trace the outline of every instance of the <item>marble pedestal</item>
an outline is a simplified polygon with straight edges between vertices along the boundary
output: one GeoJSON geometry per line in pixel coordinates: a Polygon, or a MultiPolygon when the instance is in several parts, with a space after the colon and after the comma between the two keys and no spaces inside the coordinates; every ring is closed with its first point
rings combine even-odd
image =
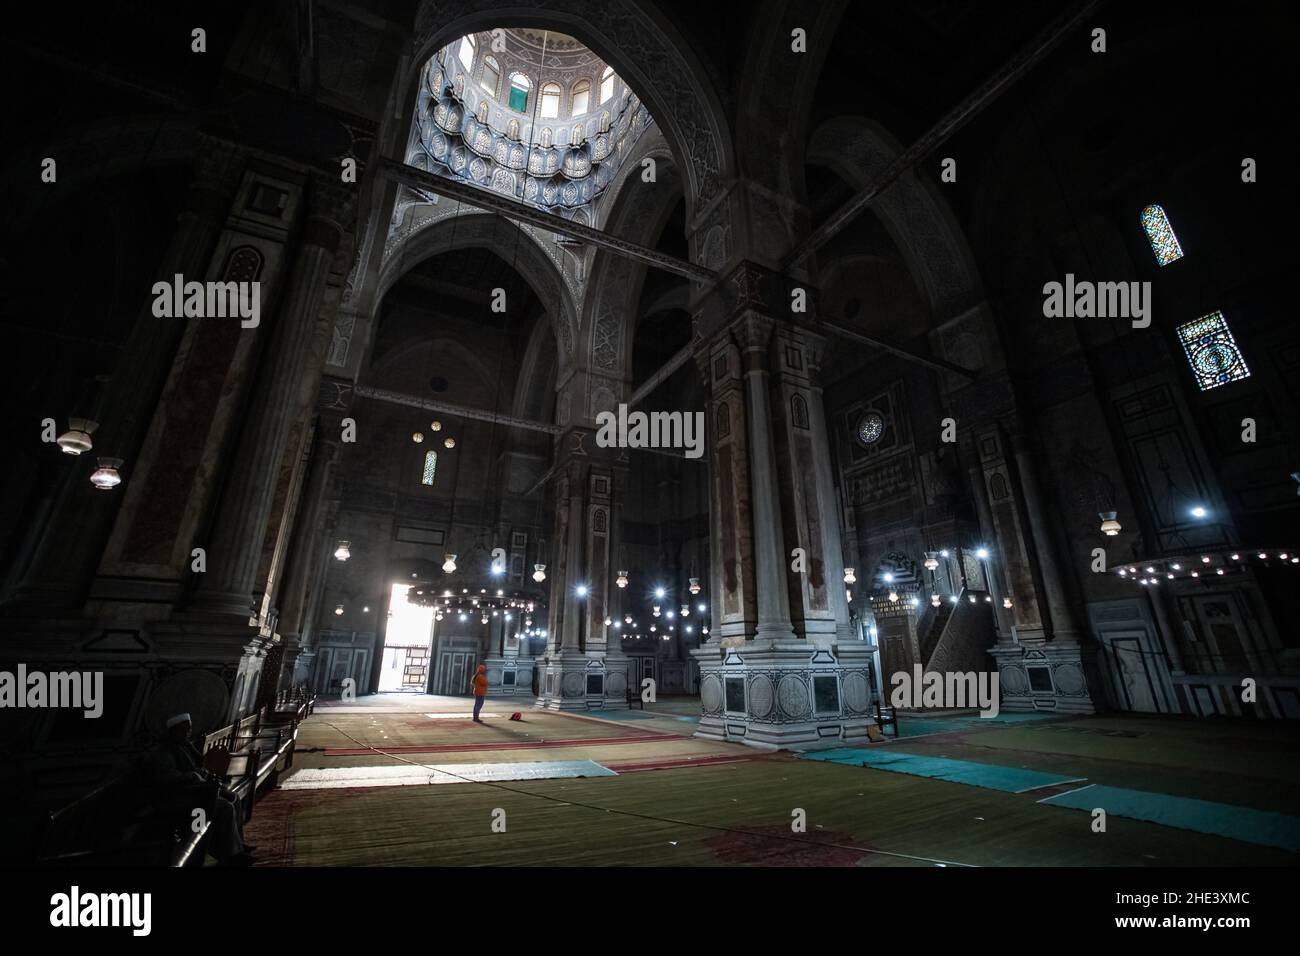
{"type": "Polygon", "coordinates": [[[710,644],[691,652],[699,663],[702,716],[697,736],[742,743],[765,750],[836,746],[868,740],[868,728],[875,723],[871,710],[870,673],[873,646],[857,640],[821,647],[803,640],[756,640],[725,649],[710,644]]]}
{"type": "Polygon", "coordinates": [[[1097,711],[1089,688],[1095,688],[1100,695],[1101,684],[1094,651],[1089,647],[1076,642],[1059,640],[1027,643],[997,643],[988,652],[997,662],[1001,700],[1001,710],[1009,712],[1029,712],[1040,711],[1079,714],[1091,714],[1097,711]]]}
{"type": "Polygon", "coordinates": [[[488,697],[532,696],[532,675],[534,662],[531,658],[493,655],[482,660],[486,664],[489,690],[488,697]]]}
{"type": "Polygon", "coordinates": [[[604,656],[571,650],[565,650],[542,657],[536,662],[540,671],[539,694],[534,707],[553,710],[574,711],[608,709],[626,709],[626,669],[621,667],[607,669],[604,656]]]}

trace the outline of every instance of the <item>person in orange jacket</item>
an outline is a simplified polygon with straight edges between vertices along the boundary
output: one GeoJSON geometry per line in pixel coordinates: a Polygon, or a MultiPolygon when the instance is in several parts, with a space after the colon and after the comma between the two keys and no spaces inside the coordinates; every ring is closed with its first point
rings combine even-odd
{"type": "Polygon", "coordinates": [[[473,715],[473,721],[483,723],[479,716],[488,690],[488,681],[485,664],[480,663],[472,680],[472,687],[475,700],[473,715]]]}

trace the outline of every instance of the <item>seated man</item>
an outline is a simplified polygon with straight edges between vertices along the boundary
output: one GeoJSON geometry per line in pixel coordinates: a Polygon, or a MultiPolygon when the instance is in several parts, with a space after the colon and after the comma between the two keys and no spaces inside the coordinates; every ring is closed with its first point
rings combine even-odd
{"type": "Polygon", "coordinates": [[[215,785],[218,789],[211,807],[211,830],[207,849],[223,865],[250,865],[254,860],[252,851],[254,847],[244,842],[237,796],[223,786],[218,778],[204,769],[201,755],[190,739],[192,724],[189,714],[177,714],[166,721],[166,736],[151,756],[149,772],[151,784],[164,791],[161,803],[168,808],[190,812],[204,803],[198,794],[202,787],[215,785]]]}

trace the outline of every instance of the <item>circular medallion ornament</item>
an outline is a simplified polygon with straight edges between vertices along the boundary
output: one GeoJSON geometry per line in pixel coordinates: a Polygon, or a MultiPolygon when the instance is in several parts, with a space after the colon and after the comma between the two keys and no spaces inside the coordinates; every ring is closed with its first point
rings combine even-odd
{"type": "Polygon", "coordinates": [[[757,675],[750,682],[748,692],[748,701],[751,716],[760,718],[765,717],[771,712],[774,696],[773,685],[771,679],[764,675],[757,675]]]}
{"type": "Polygon", "coordinates": [[[623,672],[616,670],[611,670],[607,676],[607,682],[606,686],[607,696],[611,696],[616,697],[624,694],[626,687],[626,678],[623,672]]]}
{"type": "Polygon", "coordinates": [[[848,673],[843,681],[846,708],[852,712],[859,713],[866,711],[869,699],[868,690],[868,684],[865,676],[861,673],[848,673]]]}
{"type": "Polygon", "coordinates": [[[576,697],[581,696],[583,689],[583,675],[577,672],[571,671],[563,676],[562,685],[562,693],[564,697],[576,697]]]}
{"type": "Polygon", "coordinates": [[[1018,696],[1027,692],[1029,687],[1027,676],[1023,668],[1016,666],[1008,666],[1002,668],[1000,672],[1000,683],[1003,690],[1014,696],[1018,696]]]}
{"type": "Polygon", "coordinates": [[[884,432],[885,424],[882,416],[878,413],[873,411],[866,414],[859,420],[856,432],[858,440],[865,446],[870,446],[879,441],[884,432]]]}
{"type": "Polygon", "coordinates": [[[722,692],[720,680],[716,675],[707,675],[701,683],[701,700],[703,711],[707,714],[715,714],[720,712],[722,704],[722,692]]]}
{"type": "Polygon", "coordinates": [[[794,675],[787,675],[780,680],[778,687],[778,696],[781,710],[791,719],[800,719],[806,716],[809,711],[808,694],[806,685],[794,675]]]}
{"type": "Polygon", "coordinates": [[[1067,696],[1083,696],[1086,690],[1086,683],[1082,669],[1075,663],[1064,663],[1056,667],[1053,673],[1055,685],[1058,691],[1067,696]]]}

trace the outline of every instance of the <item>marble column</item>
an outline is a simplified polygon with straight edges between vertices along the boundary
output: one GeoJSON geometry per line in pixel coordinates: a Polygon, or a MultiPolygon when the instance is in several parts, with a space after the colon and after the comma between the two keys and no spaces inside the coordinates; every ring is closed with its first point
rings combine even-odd
{"type": "Polygon", "coordinates": [[[317,563],[318,552],[328,546],[322,534],[321,521],[326,488],[339,446],[338,435],[332,424],[322,420],[315,437],[302,501],[294,525],[288,561],[281,590],[279,629],[285,648],[285,673],[289,674],[291,684],[298,656],[302,649],[303,630],[306,614],[306,600],[312,570],[317,563]]]}
{"type": "MultiPolygon", "coordinates": [[[[98,564],[122,496],[97,491],[87,480],[99,456],[124,458],[123,473],[129,475],[148,430],[156,403],[185,330],[185,321],[155,318],[152,295],[143,306],[119,358],[103,403],[103,420],[93,437],[94,449],[73,462],[73,473],[62,485],[25,571],[9,603],[25,607],[80,609],[98,564]]],[[[243,158],[229,145],[201,136],[199,155],[185,205],[156,274],[162,278],[207,276],[209,264],[243,166],[243,158]]]]}
{"type": "Polygon", "coordinates": [[[229,477],[213,527],[208,552],[208,569],[201,582],[191,610],[247,620],[253,613],[253,591],[272,502],[272,494],[289,433],[327,280],[343,229],[336,214],[314,211],[306,221],[283,304],[265,354],[251,407],[229,470],[229,477]]]}
{"type": "Polygon", "coordinates": [[[977,516],[989,555],[984,564],[985,574],[993,601],[994,615],[1000,642],[1015,641],[1009,610],[1003,606],[1005,592],[1000,554],[1001,550],[988,501],[983,469],[978,464],[970,466],[969,475],[972,494],[976,505],[977,516]]]}
{"type": "Polygon", "coordinates": [[[1052,625],[1052,641],[1078,642],[1081,634],[1062,577],[1057,550],[1050,528],[1049,509],[1039,486],[1037,465],[1025,435],[1013,436],[1013,446],[1025,503],[1052,625]]]}
{"type": "Polygon", "coordinates": [[[774,322],[752,313],[734,326],[733,333],[741,350],[746,389],[747,435],[749,441],[756,590],[758,617],[754,639],[786,640],[794,637],[790,614],[786,577],[786,560],[775,456],[773,445],[767,354],[774,322]]]}

